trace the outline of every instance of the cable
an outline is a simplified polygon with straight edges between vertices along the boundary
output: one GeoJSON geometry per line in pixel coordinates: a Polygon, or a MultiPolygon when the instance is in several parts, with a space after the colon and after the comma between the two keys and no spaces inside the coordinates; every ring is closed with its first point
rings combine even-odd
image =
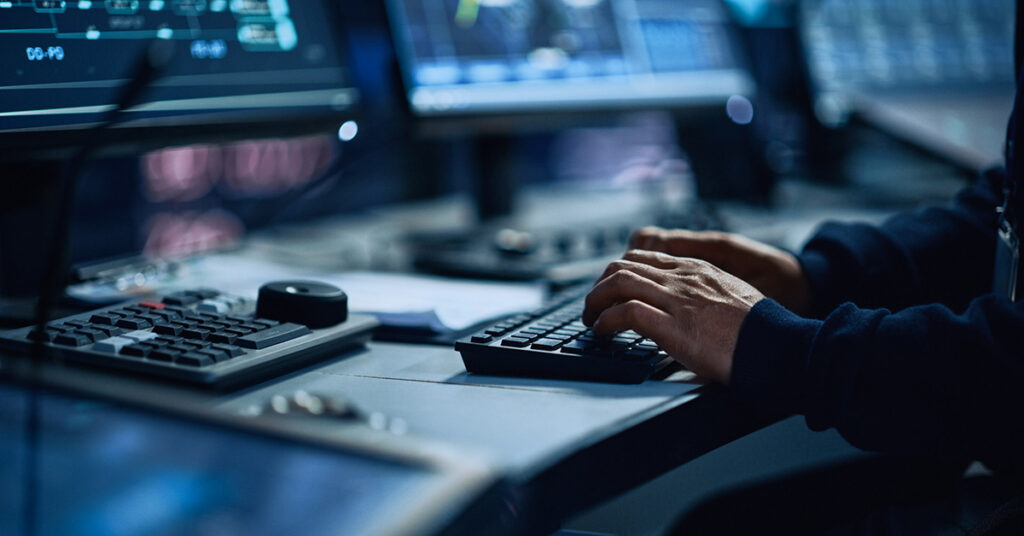
{"type": "Polygon", "coordinates": [[[24,533],[28,536],[36,535],[38,511],[37,497],[39,490],[36,476],[38,472],[38,452],[40,440],[39,391],[38,365],[46,356],[47,350],[43,336],[57,295],[62,292],[67,279],[65,268],[68,262],[71,227],[71,214],[78,180],[86,164],[103,144],[106,132],[125,118],[126,111],[139,103],[144,92],[160,75],[174,56],[174,43],[163,40],[155,40],[149,43],[134,67],[128,81],[122,88],[115,104],[102,120],[90,130],[85,141],[58,178],[56,201],[57,217],[50,231],[50,248],[44,265],[36,314],[36,337],[33,345],[26,378],[21,378],[28,386],[26,433],[25,498],[25,514],[24,533]]]}

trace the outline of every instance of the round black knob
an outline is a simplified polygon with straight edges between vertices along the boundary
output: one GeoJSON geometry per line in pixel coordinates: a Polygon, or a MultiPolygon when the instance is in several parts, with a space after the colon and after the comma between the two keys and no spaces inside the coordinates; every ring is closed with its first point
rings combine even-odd
{"type": "Polygon", "coordinates": [[[348,297],[341,289],[329,284],[310,281],[281,281],[264,284],[259,290],[257,305],[257,316],[284,322],[291,322],[305,325],[311,328],[321,328],[330,326],[346,321],[348,314],[348,297]]]}

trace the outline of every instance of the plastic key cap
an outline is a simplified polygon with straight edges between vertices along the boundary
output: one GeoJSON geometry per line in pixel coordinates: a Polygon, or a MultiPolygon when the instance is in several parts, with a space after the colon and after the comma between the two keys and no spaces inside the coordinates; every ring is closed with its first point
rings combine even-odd
{"type": "Polygon", "coordinates": [[[254,333],[246,335],[237,339],[236,344],[242,347],[252,349],[260,349],[268,347],[311,333],[310,329],[306,326],[292,323],[285,323],[278,326],[254,333]]]}

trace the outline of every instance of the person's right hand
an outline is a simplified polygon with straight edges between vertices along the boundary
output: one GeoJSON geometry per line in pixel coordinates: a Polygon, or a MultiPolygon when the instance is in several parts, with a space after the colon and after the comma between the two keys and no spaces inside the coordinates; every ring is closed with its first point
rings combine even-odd
{"type": "Polygon", "coordinates": [[[736,234],[717,232],[696,232],[684,230],[667,230],[655,227],[647,227],[634,232],[630,240],[630,248],[661,252],[678,257],[694,258],[704,260],[752,285],[765,295],[775,300],[797,314],[805,315],[809,313],[811,305],[810,288],[801,266],[795,257],[790,253],[736,234]]]}

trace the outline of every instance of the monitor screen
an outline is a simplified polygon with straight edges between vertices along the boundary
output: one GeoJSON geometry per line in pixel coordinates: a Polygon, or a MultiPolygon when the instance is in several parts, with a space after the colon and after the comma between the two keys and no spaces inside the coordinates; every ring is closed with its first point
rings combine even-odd
{"type": "Polygon", "coordinates": [[[34,392],[0,380],[0,534],[211,535],[238,534],[406,534],[411,526],[425,532],[447,522],[462,504],[469,503],[487,481],[468,478],[458,470],[428,461],[339,446],[323,446],[205,422],[169,413],[163,413],[45,391],[34,392]],[[35,419],[29,418],[31,405],[35,405],[35,419]]]}
{"type": "Polygon", "coordinates": [[[725,102],[730,96],[752,94],[754,84],[744,68],[723,5],[717,0],[425,0],[389,0],[389,8],[411,108],[418,115],[484,114],[714,105],[725,102]]]}
{"type": "Polygon", "coordinates": [[[67,144],[100,120],[109,112],[153,40],[173,42],[174,55],[119,127],[123,138],[151,137],[162,129],[179,127],[170,143],[181,141],[182,129],[200,126],[212,129],[345,115],[359,99],[351,84],[343,51],[336,40],[338,20],[330,1],[260,0],[18,0],[0,2],[0,54],[4,68],[0,74],[0,146],[6,150],[67,144]]]}

